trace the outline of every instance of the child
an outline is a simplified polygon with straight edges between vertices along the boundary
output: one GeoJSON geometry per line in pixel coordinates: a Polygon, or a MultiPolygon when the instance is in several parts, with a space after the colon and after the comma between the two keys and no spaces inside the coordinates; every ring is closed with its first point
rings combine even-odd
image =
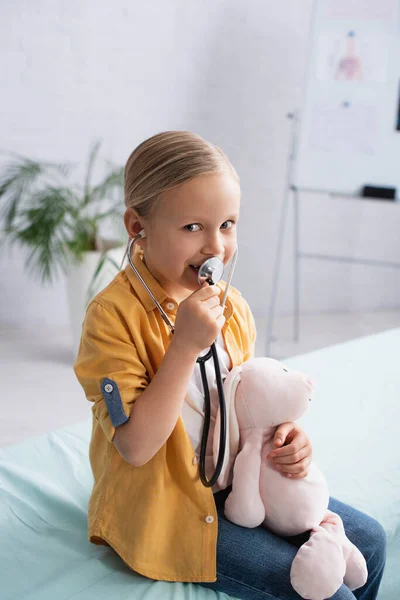
{"type": "MultiPolygon", "coordinates": [[[[125,167],[125,224],[130,240],[144,230],[145,236],[135,241],[132,261],[175,327],[173,335],[142,283],[129,265],[87,306],[79,352],[74,369],[93,407],[93,428],[89,454],[95,482],[89,503],[89,541],[111,546],[131,569],[151,579],[197,583],[243,599],[299,599],[290,584],[289,573],[296,547],[305,540],[279,538],[262,527],[248,530],[224,520],[223,505],[230,488],[204,487],[198,476],[198,460],[203,422],[203,390],[196,358],[216,340],[223,379],[229,370],[254,356],[255,324],[248,304],[237,290],[230,286],[224,311],[220,307],[226,283],[199,286],[196,268],[209,257],[218,256],[227,265],[235,251],[240,199],[239,177],[223,152],[197,135],[186,132],[164,132],[144,141],[130,156],[125,167]]],[[[385,535],[378,522],[333,499],[329,508],[341,515],[349,538],[358,545],[368,562],[369,580],[355,598],[375,599],[384,567],[385,535]]],[[[277,448],[269,457],[283,474],[293,477],[305,477],[311,458],[311,444],[299,426],[290,422],[280,426],[275,437],[277,448]]],[[[206,363],[212,406],[212,417],[207,454],[206,473],[209,479],[213,471],[211,444],[217,404],[217,391],[212,359],[206,363]]],[[[355,596],[343,585],[333,598],[348,599],[355,596]]]]}

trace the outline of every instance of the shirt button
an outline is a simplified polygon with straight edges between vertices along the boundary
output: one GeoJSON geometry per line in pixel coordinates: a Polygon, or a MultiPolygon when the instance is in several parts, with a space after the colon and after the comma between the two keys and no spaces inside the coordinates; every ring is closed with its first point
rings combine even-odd
{"type": "Polygon", "coordinates": [[[198,459],[196,455],[193,459],[193,465],[196,465],[198,463],[198,459]]]}
{"type": "Polygon", "coordinates": [[[214,517],[210,515],[206,517],[205,521],[208,523],[213,523],[215,519],[214,518],[214,517]]]}
{"type": "Polygon", "coordinates": [[[167,302],[166,305],[167,309],[170,310],[174,310],[175,308],[175,304],[172,302],[167,302]]]}
{"type": "Polygon", "coordinates": [[[107,393],[111,393],[113,390],[113,386],[110,384],[106,384],[104,388],[107,393]]]}

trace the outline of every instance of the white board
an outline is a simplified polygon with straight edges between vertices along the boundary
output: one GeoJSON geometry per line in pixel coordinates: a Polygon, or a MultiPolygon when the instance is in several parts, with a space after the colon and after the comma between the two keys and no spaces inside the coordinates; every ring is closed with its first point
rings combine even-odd
{"type": "Polygon", "coordinates": [[[299,115],[298,146],[296,156],[294,182],[299,188],[322,189],[347,194],[358,194],[366,184],[400,188],[400,132],[397,128],[398,120],[400,84],[400,0],[315,0],[308,69],[305,86],[303,106],[299,115]]]}

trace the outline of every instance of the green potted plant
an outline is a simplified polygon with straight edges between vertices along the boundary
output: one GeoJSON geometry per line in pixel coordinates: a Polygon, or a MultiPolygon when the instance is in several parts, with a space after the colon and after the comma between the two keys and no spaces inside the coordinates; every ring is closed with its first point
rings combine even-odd
{"type": "Polygon", "coordinates": [[[99,291],[98,284],[106,285],[119,268],[118,259],[122,260],[123,252],[122,233],[107,239],[104,235],[104,230],[112,229],[111,224],[116,217],[122,222],[123,206],[123,167],[117,167],[108,163],[106,173],[98,184],[92,184],[93,172],[101,143],[97,141],[91,147],[82,185],[71,183],[69,178],[73,165],[38,161],[19,156],[4,167],[0,175],[0,216],[3,230],[2,243],[18,244],[27,250],[25,267],[32,276],[39,277],[42,283],[51,283],[62,273],[66,274],[69,307],[75,350],[80,337],[81,325],[86,304],[92,295],[99,291]],[[118,253],[109,252],[110,248],[119,248],[118,253]],[[100,276],[106,270],[106,278],[100,276]]]}

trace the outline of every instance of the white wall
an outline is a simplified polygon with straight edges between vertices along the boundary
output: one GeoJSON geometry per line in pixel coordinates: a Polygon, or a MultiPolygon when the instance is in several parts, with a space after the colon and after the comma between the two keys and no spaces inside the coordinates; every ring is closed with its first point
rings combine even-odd
{"type": "MultiPolygon", "coordinates": [[[[0,115],[1,151],[15,151],[33,158],[84,163],[90,142],[96,138],[103,138],[102,156],[123,165],[132,149],[145,138],[164,129],[191,129],[223,147],[242,178],[243,200],[239,232],[240,254],[233,283],[248,299],[257,317],[267,314],[290,137],[290,123],[285,114],[300,105],[306,65],[312,0],[251,0],[204,0],[200,2],[181,0],[138,2],[58,1],[41,0],[40,4],[18,1],[3,4],[1,46],[3,91],[0,115]]],[[[400,272],[394,276],[392,270],[310,263],[303,269],[302,308],[309,311],[373,308],[398,305],[400,272]]],[[[10,256],[0,255],[0,323],[66,324],[68,320],[64,281],[45,289],[24,273],[22,253],[16,250],[10,256]]],[[[307,234],[308,241],[322,242],[337,251],[351,239],[350,251],[357,255],[370,250],[370,236],[378,237],[381,256],[391,260],[398,249],[398,241],[386,240],[383,233],[400,212],[380,210],[366,225],[365,219],[370,207],[365,205],[348,219],[342,208],[330,207],[335,220],[349,222],[350,234],[340,228],[324,233],[321,223],[307,234]],[[359,238],[360,226],[365,229],[365,237],[359,238]]],[[[292,251],[288,226],[278,301],[279,312],[291,310],[292,280],[292,251]]],[[[304,216],[307,227],[314,218],[312,206],[304,216]]]]}

